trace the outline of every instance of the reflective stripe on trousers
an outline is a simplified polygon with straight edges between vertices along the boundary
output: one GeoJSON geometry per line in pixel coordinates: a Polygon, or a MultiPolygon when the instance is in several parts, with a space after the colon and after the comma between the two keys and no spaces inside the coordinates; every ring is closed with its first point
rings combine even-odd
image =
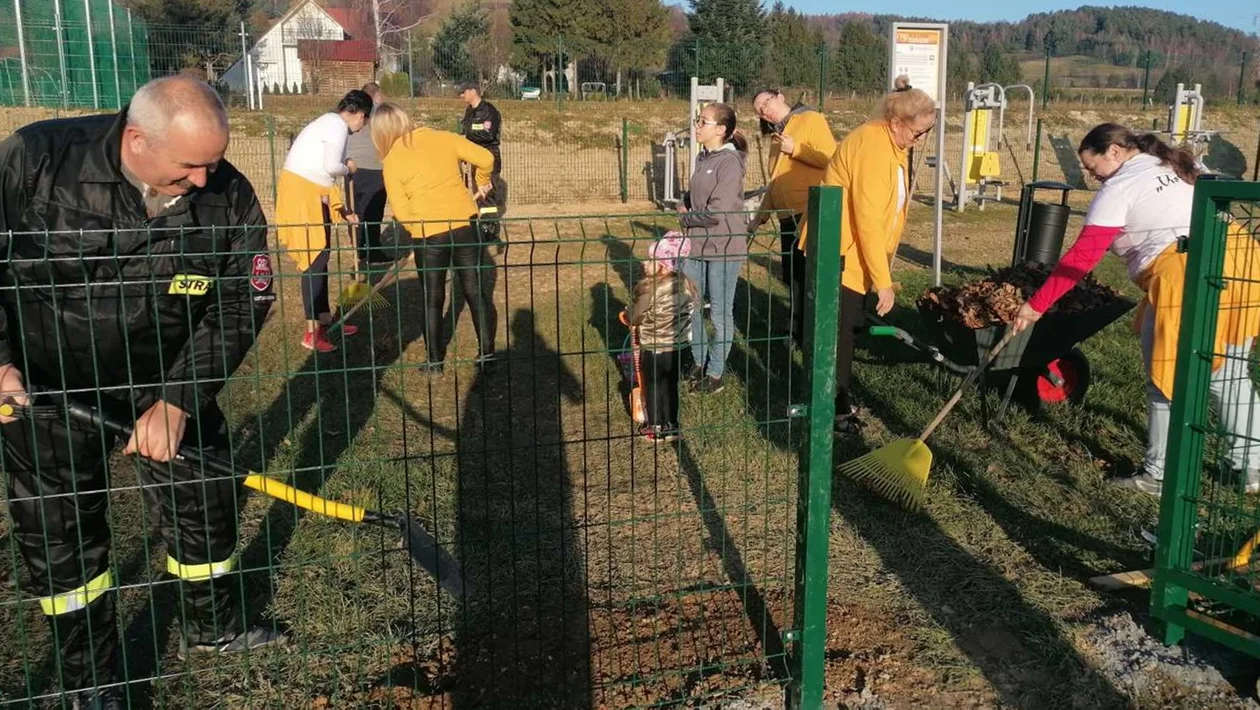
{"type": "Polygon", "coordinates": [[[232,572],[236,565],[237,555],[233,554],[226,560],[219,562],[200,564],[183,564],[171,557],[167,558],[167,572],[183,580],[193,582],[205,581],[223,576],[232,572]]]}
{"type": "Polygon", "coordinates": [[[107,591],[113,587],[112,571],[108,570],[102,574],[90,580],[85,584],[73,590],[40,599],[40,603],[44,614],[48,616],[54,616],[78,611],[85,608],[107,591]]]}

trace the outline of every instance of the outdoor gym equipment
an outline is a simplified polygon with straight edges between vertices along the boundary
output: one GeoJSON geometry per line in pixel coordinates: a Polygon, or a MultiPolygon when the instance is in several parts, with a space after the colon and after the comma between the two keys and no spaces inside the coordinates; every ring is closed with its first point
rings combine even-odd
{"type": "Polygon", "coordinates": [[[1000,154],[1005,144],[1004,123],[1008,92],[1022,89],[1028,93],[1029,103],[1025,142],[1025,149],[1032,148],[1035,117],[1034,94],[1032,88],[1022,83],[1005,87],[992,83],[977,85],[969,83],[964,98],[964,130],[962,171],[956,192],[956,210],[962,212],[969,202],[975,202],[982,211],[987,201],[1001,200],[1004,183],[1001,178],[1000,154]]]}
{"type": "Polygon", "coordinates": [[[1177,84],[1173,105],[1169,109],[1168,120],[1166,132],[1173,143],[1187,147],[1198,158],[1206,148],[1214,132],[1203,130],[1202,123],[1205,101],[1199,84],[1194,85],[1194,89],[1186,89],[1184,84],[1177,84]]]}
{"type": "Polygon", "coordinates": [[[957,211],[962,212],[970,202],[975,202],[982,211],[987,201],[1000,200],[1002,187],[1000,161],[1003,119],[1006,105],[1005,90],[1000,85],[988,83],[977,86],[969,82],[964,97],[964,133],[962,159],[955,206],[957,211]],[[993,112],[997,112],[996,128],[993,121],[993,112]]]}

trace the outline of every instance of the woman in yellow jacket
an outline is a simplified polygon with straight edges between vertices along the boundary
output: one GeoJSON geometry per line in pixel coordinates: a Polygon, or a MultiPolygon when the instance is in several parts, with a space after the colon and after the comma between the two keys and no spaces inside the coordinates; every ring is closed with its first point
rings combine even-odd
{"type": "Polygon", "coordinates": [[[394,215],[415,240],[414,255],[421,282],[424,311],[423,326],[427,361],[423,368],[435,372],[442,371],[447,344],[442,322],[448,272],[453,266],[465,300],[472,313],[479,343],[478,366],[485,367],[494,358],[497,314],[493,301],[493,273],[486,273],[483,267],[492,263],[473,223],[478,211],[475,200],[485,197],[490,191],[495,157],[487,150],[454,133],[414,126],[404,109],[388,101],[375,108],[371,123],[372,141],[382,158],[385,188],[394,215]],[[475,167],[476,195],[470,195],[461,173],[461,161],[475,167]]]}
{"type": "MultiPolygon", "coordinates": [[[[872,291],[878,295],[876,311],[881,316],[891,311],[895,298],[889,269],[904,228],[910,196],[908,149],[933,129],[936,113],[934,103],[925,92],[910,87],[905,76],[897,78],[896,90],[883,99],[883,117],[871,121],[854,130],[839,145],[827,168],[822,184],[844,188],[843,220],[840,238],[843,266],[837,358],[836,431],[842,434],[855,434],[861,424],[854,415],[850,400],[850,385],[856,333],[862,327],[865,296],[872,291]]],[[[801,248],[808,252],[807,235],[802,233],[801,248]]]]}

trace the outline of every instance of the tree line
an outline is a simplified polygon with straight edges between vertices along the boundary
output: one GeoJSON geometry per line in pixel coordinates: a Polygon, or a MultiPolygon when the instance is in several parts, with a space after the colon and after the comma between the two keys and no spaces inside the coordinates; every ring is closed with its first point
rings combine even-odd
{"type": "MultiPolygon", "coordinates": [[[[416,68],[442,81],[477,79],[492,83],[512,75],[537,85],[545,78],[606,82],[612,94],[631,81],[651,92],[684,92],[693,73],[707,82],[719,76],[741,93],[763,85],[815,90],[823,77],[828,91],[874,93],[885,88],[888,57],[887,37],[891,23],[902,18],[888,14],[808,16],[777,2],[770,5],[759,0],[689,0],[685,8],[667,6],[660,0],[453,0],[373,0],[324,0],[325,5],[384,10],[392,24],[383,31],[382,46],[407,55],[402,68],[416,68]]],[[[1242,51],[1253,57],[1242,88],[1260,97],[1260,39],[1213,23],[1169,12],[1133,7],[1083,7],[1077,10],[1033,14],[1019,22],[984,23],[965,21],[950,23],[949,91],[960,92],[968,81],[1010,84],[1022,81],[1019,58],[1085,56],[1101,66],[1128,68],[1128,73],[1095,72],[1098,87],[1135,89],[1136,78],[1150,65],[1152,84],[1168,73],[1204,85],[1207,95],[1222,98],[1237,88],[1242,51]]],[[[220,27],[229,38],[243,16],[257,33],[293,5],[285,0],[127,0],[150,23],[212,30],[220,27]]],[[[1040,84],[1040,71],[1027,82],[1040,84]]]]}

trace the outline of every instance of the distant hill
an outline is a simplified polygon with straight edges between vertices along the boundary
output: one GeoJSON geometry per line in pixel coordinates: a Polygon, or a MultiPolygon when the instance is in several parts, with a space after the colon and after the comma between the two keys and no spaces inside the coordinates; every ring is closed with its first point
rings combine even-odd
{"type": "MultiPolygon", "coordinates": [[[[993,44],[1029,63],[1035,57],[1043,57],[1048,37],[1053,57],[1076,57],[1072,63],[1058,62],[1060,68],[1071,66],[1071,85],[1104,88],[1133,88],[1134,78],[1142,72],[1149,55],[1153,83],[1168,67],[1185,69],[1210,97],[1231,93],[1237,85],[1242,52],[1250,52],[1247,89],[1260,89],[1260,37],[1182,14],[1140,7],[1082,7],[1075,10],[1033,14],[1018,22],[950,22],[951,54],[959,50],[976,56],[993,44]]],[[[892,21],[930,19],[853,13],[848,14],[811,16],[811,21],[821,27],[830,40],[836,38],[844,24],[855,21],[869,23],[880,36],[886,36],[892,21]]],[[[1039,75],[1025,76],[1027,80],[1039,80],[1039,75]]]]}

